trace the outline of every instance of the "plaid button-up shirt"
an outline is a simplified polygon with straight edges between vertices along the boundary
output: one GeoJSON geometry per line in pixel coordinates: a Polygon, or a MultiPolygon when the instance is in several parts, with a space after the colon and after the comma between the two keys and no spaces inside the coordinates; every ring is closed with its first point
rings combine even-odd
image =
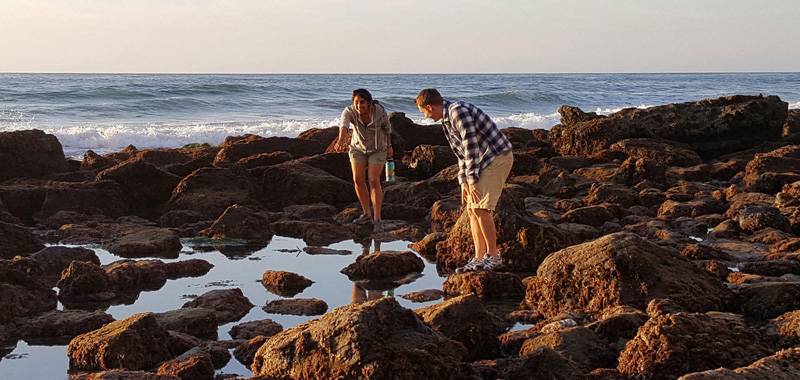
{"type": "Polygon", "coordinates": [[[510,142],[500,131],[490,117],[477,107],[465,102],[454,102],[444,101],[442,124],[448,142],[459,161],[459,168],[458,179],[460,184],[466,183],[471,184],[477,183],[482,169],[486,168],[493,160],[497,156],[511,150],[512,146],[510,142]]]}

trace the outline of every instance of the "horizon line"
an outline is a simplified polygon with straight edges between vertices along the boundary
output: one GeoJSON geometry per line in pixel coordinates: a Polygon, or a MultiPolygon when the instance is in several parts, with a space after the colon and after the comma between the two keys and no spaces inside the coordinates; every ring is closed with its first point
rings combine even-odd
{"type": "Polygon", "coordinates": [[[662,71],[638,71],[625,72],[621,71],[597,72],[582,71],[570,72],[148,72],[124,71],[116,72],[110,71],[106,72],[100,71],[96,72],[90,71],[45,71],[37,72],[15,71],[0,71],[0,75],[16,74],[27,75],[599,75],[622,74],[634,75],[651,74],[737,74],[798,74],[800,71],[662,71]]]}

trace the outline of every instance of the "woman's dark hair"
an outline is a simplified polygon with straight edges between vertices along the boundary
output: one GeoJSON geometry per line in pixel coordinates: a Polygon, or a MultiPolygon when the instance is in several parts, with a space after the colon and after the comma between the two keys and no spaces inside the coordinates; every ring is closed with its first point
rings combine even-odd
{"type": "Polygon", "coordinates": [[[367,90],[362,88],[360,88],[353,91],[351,100],[353,100],[357,97],[359,97],[369,102],[372,102],[373,100],[371,93],[367,90]]]}

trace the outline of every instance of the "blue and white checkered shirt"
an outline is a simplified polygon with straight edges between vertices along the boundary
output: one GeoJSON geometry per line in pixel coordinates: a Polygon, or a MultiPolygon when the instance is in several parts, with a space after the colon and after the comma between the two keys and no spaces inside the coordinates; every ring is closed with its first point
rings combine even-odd
{"type": "Polygon", "coordinates": [[[466,183],[471,184],[477,183],[482,169],[486,168],[496,156],[512,150],[512,144],[500,131],[490,117],[477,107],[465,102],[454,102],[444,101],[442,124],[447,139],[459,162],[459,168],[458,179],[460,184],[466,183]]]}

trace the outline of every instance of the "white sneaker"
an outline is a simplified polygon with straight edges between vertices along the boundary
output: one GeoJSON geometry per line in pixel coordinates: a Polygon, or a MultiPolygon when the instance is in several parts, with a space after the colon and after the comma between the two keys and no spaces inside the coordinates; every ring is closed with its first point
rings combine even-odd
{"type": "Polygon", "coordinates": [[[480,269],[482,264],[482,261],[477,259],[478,258],[473,257],[463,266],[456,268],[456,273],[461,273],[473,271],[480,269]]]}
{"type": "Polygon", "coordinates": [[[482,259],[481,265],[484,270],[488,270],[490,271],[495,270],[499,267],[503,265],[503,261],[500,255],[491,256],[487,254],[483,260],[482,259]]]}

